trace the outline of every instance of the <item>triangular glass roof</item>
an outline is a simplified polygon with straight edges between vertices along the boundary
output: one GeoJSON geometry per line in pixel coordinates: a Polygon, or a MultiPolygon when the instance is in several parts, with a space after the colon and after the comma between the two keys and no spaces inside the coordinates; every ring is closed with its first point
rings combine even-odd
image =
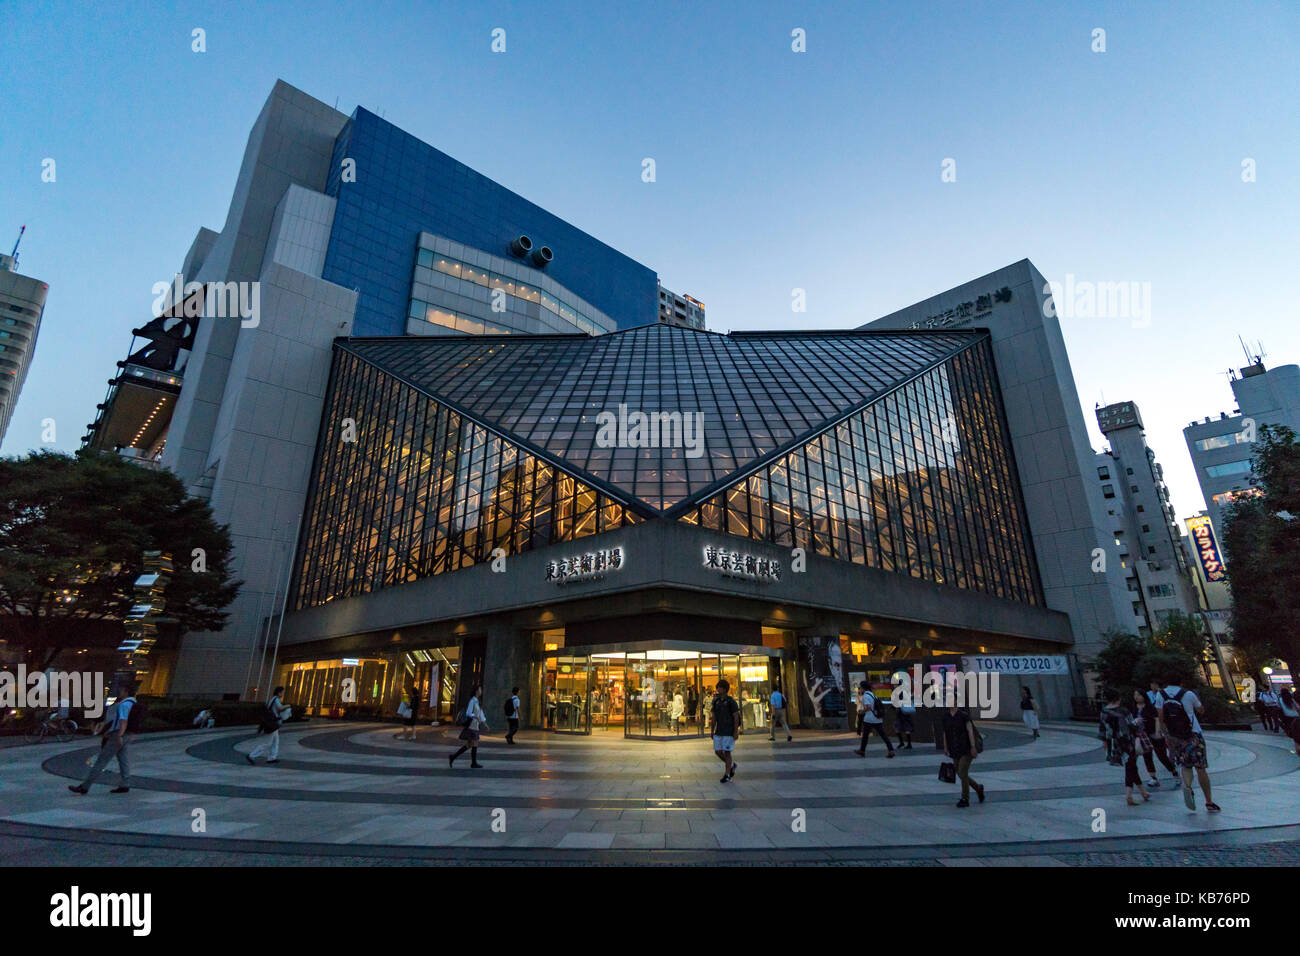
{"type": "Polygon", "coordinates": [[[625,499],[633,499],[652,512],[700,498],[734,474],[778,454],[914,376],[971,346],[980,333],[970,331],[926,332],[833,331],[717,334],[663,325],[651,325],[594,337],[581,335],[364,338],[339,340],[339,345],[416,388],[625,499]],[[683,432],[673,431],[674,447],[642,447],[639,443],[668,428],[637,429],[636,413],[683,413],[683,432]],[[602,423],[622,420],[621,436],[602,423]],[[702,441],[698,441],[691,425],[702,422],[702,441]]]}

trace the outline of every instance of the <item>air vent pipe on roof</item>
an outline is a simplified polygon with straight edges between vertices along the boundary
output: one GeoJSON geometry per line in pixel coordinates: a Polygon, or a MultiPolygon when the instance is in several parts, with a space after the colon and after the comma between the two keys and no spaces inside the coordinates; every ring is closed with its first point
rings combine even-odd
{"type": "Polygon", "coordinates": [[[511,241],[510,246],[512,253],[519,257],[525,257],[533,248],[532,240],[526,235],[520,235],[511,241]]]}
{"type": "Polygon", "coordinates": [[[532,251],[532,259],[535,264],[540,267],[544,267],[553,260],[553,254],[551,249],[544,245],[532,251]]]}

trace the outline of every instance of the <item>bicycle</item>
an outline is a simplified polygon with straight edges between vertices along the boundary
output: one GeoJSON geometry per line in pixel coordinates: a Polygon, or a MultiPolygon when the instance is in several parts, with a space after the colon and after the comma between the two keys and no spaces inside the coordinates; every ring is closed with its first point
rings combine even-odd
{"type": "Polygon", "coordinates": [[[44,742],[47,738],[51,738],[60,743],[65,743],[73,740],[78,729],[78,724],[72,719],[51,714],[42,720],[26,734],[26,738],[29,743],[35,744],[44,742]]]}

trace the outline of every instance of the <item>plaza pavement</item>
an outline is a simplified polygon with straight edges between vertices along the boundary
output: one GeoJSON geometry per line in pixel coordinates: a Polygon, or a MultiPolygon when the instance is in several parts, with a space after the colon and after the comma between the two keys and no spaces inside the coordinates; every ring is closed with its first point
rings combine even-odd
{"type": "Polygon", "coordinates": [[[797,731],[793,744],[754,733],[740,738],[737,777],[725,786],[707,740],[628,741],[615,734],[586,738],[523,731],[509,747],[498,733],[484,737],[480,770],[471,770],[466,753],[451,771],[445,759],[455,745],[447,728],[422,728],[415,743],[394,740],[394,725],[311,721],[282,730],[280,764],[250,767],[243,756],[260,740],[245,727],[145,735],[133,742],[132,792],[111,796],[116,775],[108,772],[88,797],[67,791],[94,752],[93,740],[0,749],[0,833],[11,848],[0,862],[118,861],[197,863],[223,856],[266,862],[324,858],[346,864],[418,861],[557,863],[837,862],[1008,865],[1099,863],[1108,854],[1168,852],[1191,862],[1223,862],[1188,855],[1224,846],[1239,857],[1257,843],[1279,848],[1256,859],[1285,861],[1300,835],[1300,762],[1286,737],[1255,732],[1207,733],[1214,796],[1224,812],[1208,815],[1197,787],[1197,812],[1188,812],[1168,773],[1156,764],[1163,788],[1143,807],[1126,805],[1121,770],[1106,763],[1093,726],[1049,723],[1035,742],[1019,724],[980,722],[988,744],[972,771],[989,792],[986,804],[957,809],[957,788],[936,779],[940,755],[927,743],[888,761],[878,738],[860,759],[848,733],[797,731]],[[1097,809],[1105,812],[1105,830],[1094,830],[1097,809]],[[199,809],[206,830],[194,832],[199,809]]]}

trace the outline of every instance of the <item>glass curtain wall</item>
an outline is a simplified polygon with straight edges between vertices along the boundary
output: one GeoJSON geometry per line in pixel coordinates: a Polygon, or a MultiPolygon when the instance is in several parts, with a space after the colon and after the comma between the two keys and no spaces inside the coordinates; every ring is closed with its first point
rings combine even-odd
{"type": "Polygon", "coordinates": [[[801,547],[825,556],[1035,605],[1043,605],[1029,534],[987,340],[983,340],[912,380],[684,514],[681,520],[723,533],[761,540],[783,547],[801,547]]]}
{"type": "Polygon", "coordinates": [[[625,506],[345,351],[339,351],[326,408],[306,513],[293,604],[305,608],[485,562],[496,547],[513,554],[614,529],[641,520],[625,506]]]}

